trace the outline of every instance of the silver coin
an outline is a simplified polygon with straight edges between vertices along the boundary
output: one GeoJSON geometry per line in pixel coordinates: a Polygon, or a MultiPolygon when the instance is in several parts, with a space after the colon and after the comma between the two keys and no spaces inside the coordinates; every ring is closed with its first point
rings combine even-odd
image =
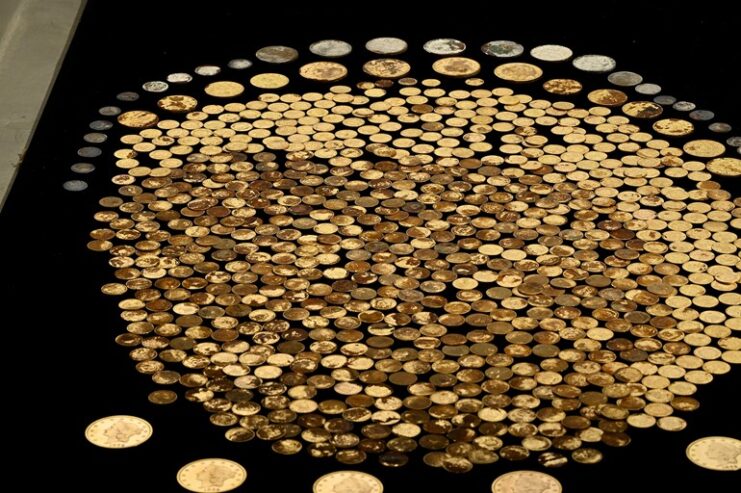
{"type": "Polygon", "coordinates": [[[105,120],[96,120],[91,122],[90,122],[89,126],[92,130],[101,131],[108,130],[112,128],[113,127],[113,123],[109,121],[105,120]]]}
{"type": "Polygon", "coordinates": [[[643,81],[643,77],[639,74],[634,72],[628,71],[619,71],[610,73],[608,76],[608,81],[613,84],[618,86],[625,87],[630,87],[635,86],[639,84],[643,81]]]}
{"type": "Polygon", "coordinates": [[[143,84],[142,87],[145,91],[155,93],[160,93],[165,92],[169,87],[169,83],[162,81],[150,81],[143,84]]]}
{"type": "Polygon", "coordinates": [[[96,147],[91,146],[87,146],[78,149],[77,154],[81,157],[90,158],[99,157],[102,153],[101,149],[96,147]]]}
{"type": "Polygon", "coordinates": [[[193,70],[197,75],[204,76],[213,76],[218,75],[221,71],[221,67],[214,65],[202,65],[197,67],[193,70]]]}
{"type": "Polygon", "coordinates": [[[116,116],[120,114],[121,112],[121,108],[114,106],[106,106],[99,108],[98,112],[100,115],[107,116],[116,116]]]}
{"type": "Polygon", "coordinates": [[[384,55],[396,55],[404,52],[407,50],[408,46],[407,42],[402,39],[393,37],[378,37],[380,38],[375,38],[368,41],[365,46],[367,50],[373,53],[384,55]]]}
{"type": "Polygon", "coordinates": [[[615,69],[616,65],[616,61],[612,58],[604,55],[590,54],[580,56],[574,59],[572,63],[574,67],[582,71],[598,73],[609,72],[615,69]]]}
{"type": "Polygon", "coordinates": [[[129,102],[138,100],[140,96],[139,95],[138,93],[131,91],[120,92],[115,98],[121,101],[127,101],[129,102]]]}
{"type": "Polygon", "coordinates": [[[716,133],[727,133],[733,130],[733,128],[730,124],[722,122],[716,122],[709,125],[708,129],[716,133]]]}
{"type": "Polygon", "coordinates": [[[518,56],[524,53],[524,46],[514,41],[506,40],[497,40],[493,41],[490,41],[481,46],[481,50],[485,55],[503,58],[510,58],[518,56]]]}
{"type": "Polygon", "coordinates": [[[194,79],[189,73],[172,73],[167,76],[167,82],[177,84],[182,84],[190,82],[194,79]]]}
{"type": "Polygon", "coordinates": [[[681,111],[686,112],[694,110],[697,107],[694,103],[686,101],[677,101],[677,102],[673,104],[672,108],[678,111],[681,111]]]}
{"type": "Polygon", "coordinates": [[[102,133],[94,132],[96,133],[89,133],[84,135],[82,139],[86,142],[94,144],[99,144],[105,142],[107,139],[107,135],[102,133]]]}
{"type": "Polygon", "coordinates": [[[741,147],[741,136],[731,136],[733,137],[729,137],[726,141],[727,144],[733,147],[741,147]]]}
{"type": "Polygon", "coordinates": [[[573,56],[573,51],[569,48],[565,46],[552,44],[548,44],[544,45],[541,45],[534,48],[530,51],[530,55],[537,60],[549,62],[559,62],[567,60],[573,56]]]}
{"type": "Polygon", "coordinates": [[[71,192],[75,192],[82,191],[88,188],[87,182],[80,180],[71,180],[64,182],[62,186],[66,190],[71,192]]]}
{"type": "Polygon", "coordinates": [[[670,95],[660,95],[655,97],[653,101],[659,104],[666,106],[674,104],[677,100],[676,98],[670,95]]]}
{"type": "Polygon", "coordinates": [[[256,57],[261,61],[268,63],[278,64],[291,62],[297,59],[299,55],[298,51],[295,49],[287,46],[277,45],[267,46],[259,49],[256,53],[256,57]]]}
{"type": "Polygon", "coordinates": [[[91,163],[83,162],[78,162],[70,166],[71,171],[80,174],[87,174],[92,172],[95,170],[95,166],[91,163]]]}
{"type": "Polygon", "coordinates": [[[233,59],[228,62],[227,66],[232,69],[237,70],[243,70],[249,68],[253,65],[252,61],[245,59],[233,59]]]}
{"type": "Polygon", "coordinates": [[[342,40],[330,39],[325,39],[312,43],[309,48],[310,52],[318,56],[330,58],[337,58],[345,56],[351,53],[352,49],[352,45],[342,40]]]}
{"type": "Polygon", "coordinates": [[[662,89],[658,84],[650,83],[644,83],[638,84],[635,88],[636,92],[640,94],[647,95],[656,95],[660,93],[662,89]]]}
{"type": "Polygon", "coordinates": [[[451,38],[440,38],[436,39],[430,40],[423,45],[423,49],[427,52],[432,54],[444,56],[459,54],[465,51],[467,45],[462,41],[451,38]]]}
{"type": "Polygon", "coordinates": [[[699,109],[701,110],[695,110],[690,112],[689,115],[690,118],[697,121],[707,121],[711,120],[715,117],[715,113],[709,110],[705,110],[699,109]]]}
{"type": "Polygon", "coordinates": [[[736,150],[737,148],[737,152],[740,156],[741,154],[741,147],[737,147],[736,150]]]}

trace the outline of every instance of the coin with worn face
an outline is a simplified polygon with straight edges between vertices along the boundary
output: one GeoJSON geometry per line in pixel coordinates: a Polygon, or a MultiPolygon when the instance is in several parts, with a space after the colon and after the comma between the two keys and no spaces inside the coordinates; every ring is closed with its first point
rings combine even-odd
{"type": "Polygon", "coordinates": [[[388,78],[392,79],[401,77],[407,74],[411,70],[411,66],[406,62],[402,60],[388,58],[386,59],[377,59],[366,62],[363,66],[363,71],[369,75],[381,78],[388,78]]]}
{"type": "Polygon", "coordinates": [[[672,136],[685,136],[691,134],[694,130],[694,125],[690,122],[682,119],[672,118],[668,118],[655,121],[651,127],[657,132],[663,135],[672,136]]]}
{"type": "Polygon", "coordinates": [[[383,485],[379,479],[369,474],[358,471],[337,471],[325,475],[316,480],[313,486],[313,493],[383,493],[383,485]]]}
{"type": "Polygon", "coordinates": [[[247,477],[247,470],[235,461],[219,458],[207,458],[188,463],[177,472],[177,481],[185,489],[198,493],[218,493],[230,491],[242,485],[247,477]]]}
{"type": "Polygon", "coordinates": [[[204,90],[205,93],[213,97],[226,98],[236,97],[244,92],[244,86],[239,83],[231,81],[219,81],[208,84],[204,90]]]}
{"type": "Polygon", "coordinates": [[[198,104],[197,99],[186,95],[169,95],[157,101],[157,104],[161,109],[175,113],[184,113],[189,112],[196,108],[198,104]]]}
{"type": "Polygon", "coordinates": [[[427,52],[432,54],[444,56],[459,54],[466,50],[466,44],[462,41],[451,38],[440,38],[436,39],[430,40],[423,45],[423,49],[427,52]]]}
{"type": "Polygon", "coordinates": [[[380,38],[375,38],[368,41],[365,46],[367,50],[375,54],[388,55],[396,55],[404,52],[407,50],[408,46],[407,42],[402,39],[393,37],[378,37],[380,38]]]}
{"type": "Polygon", "coordinates": [[[137,446],[148,440],[152,435],[153,430],[151,425],[146,421],[138,417],[125,415],[117,415],[99,419],[90,424],[85,431],[85,435],[86,439],[96,446],[113,449],[129,448],[137,446]]]}
{"type": "Polygon", "coordinates": [[[143,84],[142,87],[145,91],[154,93],[158,93],[165,92],[169,87],[169,83],[162,81],[150,81],[143,84]]]}
{"type": "Polygon", "coordinates": [[[318,62],[313,62],[305,65],[300,68],[299,72],[301,76],[307,79],[324,82],[330,82],[340,80],[346,76],[348,72],[347,68],[343,65],[335,62],[320,61],[318,62]]]}
{"type": "Polygon", "coordinates": [[[686,455],[694,464],[707,469],[718,471],[736,471],[741,470],[741,440],[728,437],[714,436],[697,439],[686,448],[686,455]]]}
{"type": "Polygon", "coordinates": [[[543,72],[541,68],[535,65],[526,63],[508,63],[497,66],[494,70],[494,74],[501,79],[514,82],[528,82],[536,80],[542,76],[543,72]]]}
{"type": "Polygon", "coordinates": [[[695,157],[719,157],[725,150],[725,146],[721,143],[713,140],[705,139],[700,139],[696,140],[690,141],[683,146],[683,150],[688,154],[695,157]]]}
{"type": "Polygon", "coordinates": [[[177,72],[179,73],[172,73],[167,76],[167,82],[178,84],[184,84],[192,81],[193,77],[187,73],[177,72]]]}
{"type": "Polygon", "coordinates": [[[662,106],[654,102],[646,101],[633,101],[625,104],[622,108],[622,110],[626,115],[641,119],[648,119],[655,118],[662,114],[663,110],[662,106]]]}
{"type": "Polygon", "coordinates": [[[515,471],[501,475],[493,482],[491,487],[492,493],[562,493],[562,486],[555,478],[547,474],[536,471],[524,471],[515,471]]]}
{"type": "Polygon", "coordinates": [[[530,54],[535,59],[548,62],[559,62],[567,60],[573,56],[573,51],[569,48],[565,46],[553,44],[548,44],[535,47],[536,48],[531,49],[530,54]]]}
{"type": "Polygon", "coordinates": [[[635,86],[635,91],[640,94],[645,95],[656,95],[660,93],[662,89],[660,85],[652,83],[642,83],[635,86]]]}
{"type": "Polygon", "coordinates": [[[336,58],[346,56],[352,52],[352,46],[351,44],[341,40],[331,39],[325,39],[327,40],[322,40],[312,43],[309,48],[310,52],[319,56],[331,58],[336,58]]]}
{"type": "Polygon", "coordinates": [[[619,86],[625,87],[629,87],[636,86],[642,82],[643,78],[641,75],[634,72],[628,71],[618,71],[612,73],[608,75],[608,81],[613,84],[619,86]]]}
{"type": "Polygon", "coordinates": [[[129,111],[121,114],[117,117],[117,121],[123,126],[131,128],[147,128],[153,126],[158,122],[159,118],[156,114],[148,111],[135,110],[133,111],[129,111]]]}
{"type": "Polygon", "coordinates": [[[63,186],[64,190],[72,192],[77,192],[86,190],[88,187],[88,183],[82,180],[69,180],[64,182],[62,186],[63,186]]]}
{"type": "Polygon", "coordinates": [[[590,102],[610,107],[619,106],[623,104],[628,100],[628,96],[624,92],[614,89],[598,89],[590,92],[587,96],[590,102]]]}
{"type": "Polygon", "coordinates": [[[258,60],[268,63],[279,64],[292,62],[297,59],[299,55],[297,50],[291,47],[279,45],[274,45],[272,46],[267,46],[259,49],[255,55],[258,60]]]}
{"type": "Polygon", "coordinates": [[[583,86],[579,81],[572,79],[552,79],[543,83],[543,88],[550,93],[560,95],[569,95],[576,94],[582,90],[583,86]]]}
{"type": "Polygon", "coordinates": [[[452,77],[469,77],[474,75],[480,71],[480,64],[476,61],[472,59],[464,57],[448,57],[437,60],[433,63],[432,67],[435,72],[452,77]]]}
{"type": "Polygon", "coordinates": [[[722,176],[733,177],[741,176],[741,159],[729,157],[723,157],[719,158],[713,159],[707,163],[707,170],[714,174],[722,176]]]}
{"type": "Polygon", "coordinates": [[[524,51],[524,46],[514,41],[506,40],[496,40],[485,43],[481,48],[481,50],[485,55],[503,58],[509,58],[521,55],[524,51]]]}
{"type": "Polygon", "coordinates": [[[599,73],[612,71],[616,66],[616,62],[613,58],[602,55],[590,54],[580,56],[574,59],[572,63],[574,67],[582,71],[599,73]]]}
{"type": "Polygon", "coordinates": [[[265,73],[261,74],[257,74],[250,79],[250,84],[257,88],[264,89],[277,89],[286,86],[289,82],[289,78],[283,74],[275,73],[265,73]]]}

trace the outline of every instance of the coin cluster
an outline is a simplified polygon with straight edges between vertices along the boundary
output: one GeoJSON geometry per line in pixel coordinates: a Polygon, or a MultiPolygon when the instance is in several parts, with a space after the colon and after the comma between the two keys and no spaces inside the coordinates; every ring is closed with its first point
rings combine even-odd
{"type": "MultiPolygon", "coordinates": [[[[661,118],[662,106],[652,101],[633,101],[621,90],[598,88],[579,99],[583,84],[576,79],[547,79],[538,63],[503,62],[488,76],[472,58],[441,58],[433,67],[443,76],[468,77],[465,83],[410,77],[411,64],[395,59],[371,59],[363,70],[388,78],[329,87],[323,92],[250,94],[238,81],[215,81],[202,94],[162,96],[156,108],[120,113],[121,146],[115,153],[117,194],[102,198],[89,249],[108,252],[115,281],[102,286],[103,293],[117,296],[126,330],[115,341],[127,349],[138,370],[159,385],[185,387],[183,398],[201,405],[231,441],[267,440],[279,455],[300,452],[356,465],[374,454],[384,466],[401,467],[416,453],[429,465],[460,473],[502,459],[517,461],[534,455],[546,467],[601,461],[604,448],[629,445],[631,427],[678,431],[687,426],[682,414],[700,407],[694,393],[741,361],[739,271],[741,204],[716,178],[741,175],[741,160],[725,156],[723,143],[691,136],[691,121],[661,118]],[[532,97],[524,84],[537,82],[549,97],[532,97]]],[[[302,67],[303,77],[332,81],[347,74],[341,64],[302,67]]],[[[371,46],[378,53],[398,54],[407,49],[392,37],[371,46]]],[[[271,64],[294,52],[276,45],[257,58],[271,64]]],[[[435,41],[426,50],[456,55],[466,46],[435,41]]],[[[151,402],[168,405],[178,396],[168,388],[150,394],[151,402]]],[[[565,56],[562,47],[548,45],[537,54],[546,61],[565,56]]],[[[591,57],[578,63],[603,70],[610,60],[591,57]]],[[[512,45],[486,45],[486,49],[511,56],[512,45]]],[[[285,74],[266,74],[281,87],[285,74]]]]}

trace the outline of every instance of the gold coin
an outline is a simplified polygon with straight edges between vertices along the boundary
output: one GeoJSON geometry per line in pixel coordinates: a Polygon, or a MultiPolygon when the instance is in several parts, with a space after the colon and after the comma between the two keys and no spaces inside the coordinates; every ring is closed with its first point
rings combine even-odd
{"type": "Polygon", "coordinates": [[[307,79],[324,82],[330,82],[339,80],[345,77],[348,72],[347,68],[343,65],[335,62],[321,61],[317,62],[312,62],[301,67],[299,71],[301,76],[307,79]]]}
{"type": "Polygon", "coordinates": [[[707,469],[718,471],[737,471],[741,469],[741,440],[728,437],[714,436],[697,439],[686,448],[686,455],[694,464],[707,469]]]}
{"type": "Polygon", "coordinates": [[[238,96],[244,92],[245,88],[242,84],[231,81],[219,81],[208,84],[203,91],[210,96],[222,98],[229,98],[238,96]]]}
{"type": "Polygon", "coordinates": [[[148,399],[150,403],[161,405],[165,405],[173,403],[177,400],[177,393],[173,391],[169,390],[157,390],[152,392],[148,395],[148,399]]]}
{"type": "Polygon", "coordinates": [[[494,480],[491,487],[492,493],[528,493],[532,492],[545,493],[562,493],[562,487],[558,480],[552,476],[538,471],[521,470],[507,473],[500,476],[494,480]]]}
{"type": "Polygon", "coordinates": [[[536,80],[542,76],[543,72],[541,68],[532,64],[517,62],[510,63],[506,63],[498,66],[494,69],[494,74],[501,79],[514,82],[528,82],[536,80]]]}
{"type": "Polygon", "coordinates": [[[285,87],[289,82],[289,78],[283,74],[275,73],[263,73],[253,76],[250,80],[250,84],[257,88],[264,89],[275,89],[285,87]]]}
{"type": "Polygon", "coordinates": [[[363,71],[367,74],[375,77],[392,79],[402,77],[408,73],[411,69],[411,65],[403,60],[388,58],[383,59],[376,59],[366,62],[363,66],[363,71]]]}
{"type": "Polygon", "coordinates": [[[704,157],[711,158],[719,156],[725,151],[725,146],[721,143],[713,140],[703,139],[688,141],[683,147],[683,150],[688,154],[695,157],[704,157]]]}
{"type": "Polygon", "coordinates": [[[543,87],[547,92],[558,95],[571,95],[576,94],[582,90],[583,86],[579,81],[572,79],[552,79],[547,81],[543,85],[543,87]]]}
{"type": "Polygon", "coordinates": [[[694,130],[694,125],[690,122],[682,119],[672,118],[668,118],[659,120],[653,123],[652,128],[657,132],[663,135],[672,136],[685,136],[691,134],[694,130]]]}
{"type": "Polygon", "coordinates": [[[338,471],[326,474],[317,479],[313,485],[313,493],[338,493],[342,492],[363,493],[383,493],[383,485],[379,479],[369,474],[358,471],[348,470],[346,471],[338,471]]]}
{"type": "Polygon", "coordinates": [[[622,108],[622,110],[626,115],[641,119],[648,119],[655,118],[662,114],[663,110],[663,107],[657,103],[648,101],[633,101],[625,104],[622,108]]]}
{"type": "Polygon", "coordinates": [[[710,172],[721,176],[734,177],[741,176],[741,159],[729,157],[722,157],[713,159],[707,163],[706,168],[710,172]]]}
{"type": "Polygon", "coordinates": [[[135,110],[122,113],[118,116],[117,121],[123,126],[131,128],[147,128],[153,126],[159,121],[159,117],[155,113],[139,110],[135,110]]]}
{"type": "Polygon", "coordinates": [[[185,95],[169,95],[164,97],[157,102],[157,105],[164,110],[176,113],[183,113],[191,111],[197,107],[198,101],[193,97],[185,95]]]}
{"type": "Polygon", "coordinates": [[[432,67],[434,71],[443,75],[454,77],[469,77],[478,73],[481,67],[478,61],[465,57],[447,57],[438,60],[433,63],[432,67]]]}
{"type": "Polygon", "coordinates": [[[144,420],[135,416],[121,415],[117,415],[99,419],[90,424],[85,431],[85,436],[88,441],[97,446],[112,449],[129,448],[137,446],[145,442],[152,436],[153,430],[151,424],[144,420]]]}
{"type": "Polygon", "coordinates": [[[233,490],[243,484],[247,477],[247,470],[235,461],[219,458],[207,458],[188,463],[177,472],[177,481],[184,488],[195,493],[219,493],[233,490]]]}
{"type": "Polygon", "coordinates": [[[597,89],[589,93],[587,97],[590,102],[597,104],[610,107],[620,106],[628,100],[628,96],[622,91],[615,89],[597,89]]]}

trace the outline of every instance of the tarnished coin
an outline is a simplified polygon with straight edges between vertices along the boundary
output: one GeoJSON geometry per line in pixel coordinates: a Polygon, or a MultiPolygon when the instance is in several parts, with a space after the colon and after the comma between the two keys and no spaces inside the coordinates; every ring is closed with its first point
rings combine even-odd
{"type": "Polygon", "coordinates": [[[688,101],[675,101],[677,102],[673,103],[672,108],[678,111],[687,112],[688,112],[692,111],[696,109],[696,104],[688,101]]]}
{"type": "Polygon", "coordinates": [[[82,162],[78,162],[70,166],[71,171],[80,174],[88,174],[94,171],[96,167],[92,163],[82,162]]]}
{"type": "Polygon", "coordinates": [[[297,59],[299,55],[297,50],[288,46],[276,45],[271,46],[267,46],[259,49],[256,53],[256,58],[261,61],[268,63],[279,64],[292,62],[297,59]]]}
{"type": "Polygon", "coordinates": [[[580,56],[574,59],[572,63],[574,67],[582,71],[600,73],[613,71],[616,66],[616,62],[613,58],[603,55],[589,54],[580,56]]]}
{"type": "Polygon", "coordinates": [[[708,129],[716,133],[726,133],[730,132],[734,129],[730,124],[723,122],[714,122],[708,126],[708,129]]]}
{"type": "Polygon", "coordinates": [[[316,480],[313,486],[313,493],[383,493],[383,485],[379,479],[369,474],[358,471],[337,471],[322,476],[316,480]]]}
{"type": "Polygon", "coordinates": [[[157,105],[164,110],[176,113],[184,113],[189,112],[196,108],[198,104],[197,99],[186,95],[169,95],[157,101],[157,105]]]}
{"type": "Polygon", "coordinates": [[[583,87],[579,81],[572,79],[552,79],[543,83],[543,88],[550,93],[560,95],[570,95],[575,94],[581,91],[583,87]]]}
{"type": "Polygon", "coordinates": [[[400,54],[406,51],[408,47],[407,42],[402,39],[393,37],[378,37],[368,41],[365,46],[367,50],[375,54],[388,55],[395,55],[400,54]]]}
{"type": "Polygon", "coordinates": [[[716,114],[712,111],[699,109],[701,110],[695,110],[690,112],[689,115],[690,118],[697,121],[708,121],[714,119],[716,114]]]}
{"type": "Polygon", "coordinates": [[[219,81],[208,84],[203,91],[210,96],[222,98],[229,98],[237,96],[243,93],[245,89],[243,85],[239,83],[231,81],[219,81]]]}
{"type": "Polygon", "coordinates": [[[159,405],[165,405],[173,403],[177,400],[177,393],[171,390],[155,390],[148,395],[148,402],[159,405]]]}
{"type": "Polygon", "coordinates": [[[669,95],[658,95],[652,100],[655,102],[664,106],[671,105],[677,101],[676,97],[669,95]]]}
{"type": "Polygon", "coordinates": [[[694,464],[707,469],[718,471],[737,471],[741,469],[741,440],[728,437],[714,436],[697,439],[686,448],[686,455],[694,464]]]}
{"type": "Polygon", "coordinates": [[[720,158],[715,158],[708,162],[706,166],[707,170],[714,174],[722,176],[733,177],[741,176],[741,159],[729,157],[722,157],[720,158]]]}
{"type": "Polygon", "coordinates": [[[569,48],[565,46],[553,44],[547,44],[545,45],[541,45],[531,49],[530,54],[535,59],[548,62],[559,62],[567,60],[573,56],[573,51],[569,48]]]}
{"type": "Polygon", "coordinates": [[[521,55],[524,51],[524,46],[514,41],[506,40],[496,40],[485,43],[481,48],[481,50],[484,54],[501,58],[512,58],[521,55]]]}
{"type": "Polygon", "coordinates": [[[129,111],[121,114],[117,117],[117,121],[123,126],[131,128],[147,128],[153,126],[158,122],[159,118],[155,113],[141,110],[135,110],[133,111],[129,111]]]}
{"type": "Polygon", "coordinates": [[[727,139],[726,142],[729,146],[736,147],[741,147],[741,136],[732,136],[727,139]]]}
{"type": "Polygon", "coordinates": [[[148,440],[152,435],[153,430],[151,425],[145,420],[134,416],[124,415],[117,415],[99,419],[90,424],[85,431],[85,436],[88,441],[99,447],[112,449],[129,448],[137,446],[148,440]]]}
{"type": "Polygon", "coordinates": [[[705,139],[700,139],[696,140],[690,141],[683,146],[683,150],[688,154],[695,157],[707,157],[711,158],[720,156],[725,150],[725,146],[721,143],[713,140],[705,139]]]}
{"type": "Polygon", "coordinates": [[[647,101],[632,101],[625,104],[622,108],[623,113],[629,116],[641,119],[648,119],[655,118],[662,114],[663,110],[662,106],[658,103],[647,101]]]}
{"type": "Polygon", "coordinates": [[[655,131],[663,135],[672,136],[685,136],[691,134],[694,130],[694,125],[690,122],[682,119],[672,118],[658,120],[651,126],[655,131]]]}
{"type": "Polygon", "coordinates": [[[608,76],[608,81],[613,84],[618,86],[625,87],[629,87],[636,86],[643,81],[643,77],[639,74],[629,71],[619,71],[610,73],[608,76]]]}
{"type": "Polygon", "coordinates": [[[305,65],[300,68],[299,72],[301,76],[307,79],[324,82],[330,82],[339,80],[345,77],[348,72],[347,68],[343,65],[335,62],[320,61],[318,62],[313,62],[305,65]]]}
{"type": "Polygon", "coordinates": [[[390,79],[402,77],[405,75],[411,70],[411,66],[405,61],[397,59],[385,58],[387,59],[376,59],[366,62],[363,66],[363,71],[369,75],[381,78],[388,78],[390,79]]]}
{"type": "Polygon", "coordinates": [[[432,54],[444,56],[459,54],[466,50],[466,44],[462,41],[451,38],[440,38],[436,39],[430,40],[423,45],[423,49],[427,52],[432,54]]]}
{"type": "Polygon", "coordinates": [[[243,70],[249,68],[253,65],[252,61],[248,59],[238,58],[240,59],[233,59],[228,62],[227,66],[232,69],[237,70],[243,70]]]}
{"type": "Polygon", "coordinates": [[[597,89],[589,93],[587,97],[593,103],[605,106],[612,107],[623,105],[628,100],[628,96],[622,91],[614,89],[597,89]]]}
{"type": "Polygon", "coordinates": [[[469,77],[478,73],[481,67],[479,63],[472,59],[464,57],[448,57],[437,60],[433,63],[432,67],[435,72],[452,77],[469,77]]]}
{"type": "Polygon", "coordinates": [[[85,191],[88,187],[88,183],[82,180],[69,180],[64,182],[62,186],[63,186],[64,190],[72,192],[85,191]]]}
{"type": "Polygon", "coordinates": [[[283,74],[275,73],[264,73],[253,76],[250,80],[250,84],[261,89],[275,89],[285,87],[289,82],[289,78],[283,74]]]}
{"type": "Polygon", "coordinates": [[[336,58],[345,56],[351,53],[352,49],[352,45],[351,44],[341,40],[331,39],[325,39],[327,40],[322,40],[312,43],[309,48],[310,52],[316,55],[331,58],[336,58]]]}
{"type": "Polygon", "coordinates": [[[137,101],[140,97],[138,93],[131,91],[125,91],[116,95],[116,99],[128,102],[137,101]]]}
{"type": "Polygon", "coordinates": [[[169,83],[162,81],[150,81],[143,84],[142,87],[145,91],[155,93],[161,93],[167,91],[169,87],[169,83]]]}
{"type": "Polygon", "coordinates": [[[501,79],[514,82],[527,82],[535,80],[542,76],[543,72],[541,68],[533,64],[513,62],[500,65],[494,69],[494,74],[501,79]]]}
{"type": "Polygon", "coordinates": [[[219,493],[233,490],[243,484],[247,477],[247,470],[235,461],[219,458],[207,458],[188,463],[177,472],[177,481],[185,489],[198,493],[219,493]]]}
{"type": "Polygon", "coordinates": [[[561,485],[556,478],[542,472],[523,470],[504,474],[495,479],[491,486],[492,493],[560,493],[563,491],[561,485]]]}

